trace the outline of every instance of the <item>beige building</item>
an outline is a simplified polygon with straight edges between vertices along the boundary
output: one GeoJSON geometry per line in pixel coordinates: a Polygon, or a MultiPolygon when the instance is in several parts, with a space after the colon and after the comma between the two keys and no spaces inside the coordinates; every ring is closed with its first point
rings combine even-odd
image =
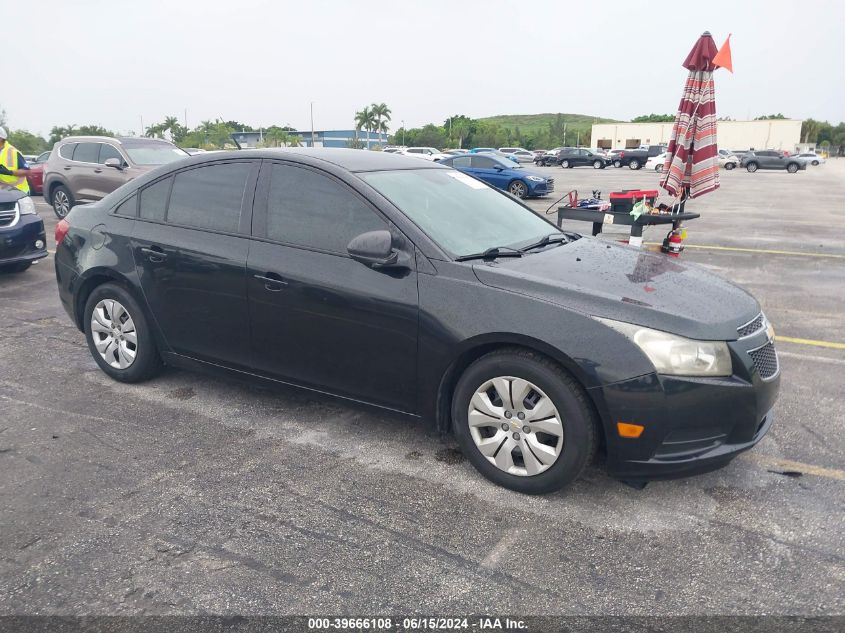
{"type": "MultiPolygon", "coordinates": [[[[799,148],[802,120],[717,121],[717,141],[720,148],[739,150],[756,149],[778,149],[793,152],[799,148]]],[[[611,123],[592,125],[591,148],[613,149],[635,148],[641,145],[652,144],[667,144],[670,140],[673,123],[611,123]]]]}

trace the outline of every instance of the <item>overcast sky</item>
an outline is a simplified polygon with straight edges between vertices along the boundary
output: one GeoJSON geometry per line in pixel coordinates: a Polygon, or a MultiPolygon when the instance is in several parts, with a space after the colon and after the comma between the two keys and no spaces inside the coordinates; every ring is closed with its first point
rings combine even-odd
{"type": "Polygon", "coordinates": [[[710,30],[719,47],[731,31],[735,74],[716,72],[717,115],[744,118],[779,112],[794,118],[845,119],[842,42],[845,6],[833,1],[809,0],[669,2],[525,0],[299,0],[222,2],[217,0],[40,0],[34,3],[6,2],[0,12],[7,55],[0,99],[11,126],[46,134],[53,125],[96,123],[125,134],[174,114],[192,127],[204,119],[239,120],[259,127],[277,123],[307,130],[312,100],[316,129],[351,129],[355,110],[375,101],[386,102],[393,112],[393,128],[417,126],[459,113],[471,116],[564,112],[624,119],[650,112],[675,113],[686,72],[680,65],[701,31],[710,30]]]}

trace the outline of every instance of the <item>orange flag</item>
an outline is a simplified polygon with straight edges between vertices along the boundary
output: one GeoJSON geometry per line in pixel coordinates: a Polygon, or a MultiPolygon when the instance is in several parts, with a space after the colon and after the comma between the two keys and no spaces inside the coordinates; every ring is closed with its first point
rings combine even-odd
{"type": "Polygon", "coordinates": [[[728,37],[712,61],[715,66],[725,68],[733,74],[730,41],[731,33],[728,37]]]}

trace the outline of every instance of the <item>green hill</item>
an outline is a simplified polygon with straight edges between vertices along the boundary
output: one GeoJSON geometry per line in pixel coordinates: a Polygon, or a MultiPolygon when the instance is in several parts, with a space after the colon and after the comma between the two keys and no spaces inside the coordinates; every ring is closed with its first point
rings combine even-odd
{"type": "Polygon", "coordinates": [[[555,124],[559,115],[567,125],[567,129],[589,131],[593,123],[610,123],[618,121],[612,119],[580,114],[558,113],[543,113],[527,115],[500,115],[478,119],[478,120],[497,124],[505,128],[519,128],[522,134],[531,135],[549,131],[549,124],[555,124]]]}

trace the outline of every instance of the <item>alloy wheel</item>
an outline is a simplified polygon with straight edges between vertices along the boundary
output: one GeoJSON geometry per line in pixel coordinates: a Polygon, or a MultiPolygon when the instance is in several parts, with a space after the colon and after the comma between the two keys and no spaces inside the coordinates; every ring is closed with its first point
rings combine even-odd
{"type": "Polygon", "coordinates": [[[542,390],[531,382],[517,377],[503,376],[487,380],[475,391],[468,408],[468,423],[471,436],[480,453],[492,464],[504,472],[519,476],[531,476],[539,474],[551,467],[558,459],[563,448],[564,434],[561,418],[556,406],[542,390]]]}
{"type": "Polygon", "coordinates": [[[53,199],[54,203],[53,205],[57,215],[61,218],[64,218],[70,210],[70,200],[64,190],[60,189],[55,192],[53,199]]]}
{"type": "Polygon", "coordinates": [[[526,194],[526,188],[524,184],[520,181],[516,181],[510,185],[510,193],[515,196],[519,198],[524,198],[526,194]]]}
{"type": "Polygon", "coordinates": [[[132,365],[136,358],[138,347],[138,340],[134,322],[130,314],[122,304],[112,299],[103,299],[96,304],[91,315],[91,334],[95,347],[102,358],[112,367],[116,369],[125,369],[132,365]]]}

